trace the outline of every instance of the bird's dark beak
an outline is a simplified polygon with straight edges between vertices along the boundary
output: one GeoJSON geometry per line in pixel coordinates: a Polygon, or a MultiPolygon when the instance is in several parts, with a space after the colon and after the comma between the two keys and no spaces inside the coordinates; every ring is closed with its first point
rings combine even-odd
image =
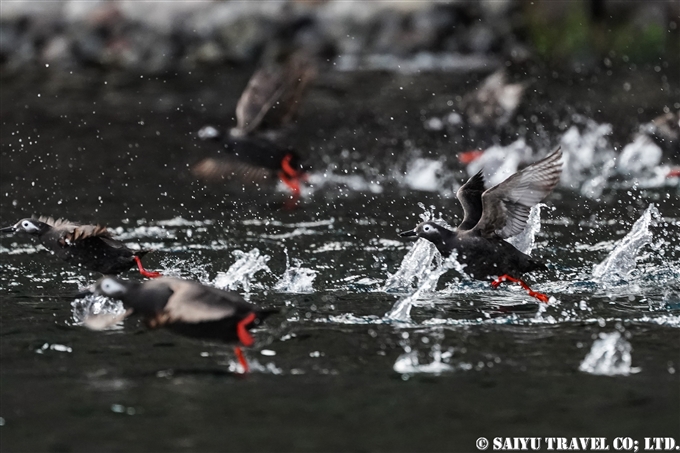
{"type": "Polygon", "coordinates": [[[16,232],[16,230],[14,226],[9,226],[0,229],[0,233],[8,233],[12,232],[12,233],[16,232]]]}
{"type": "Polygon", "coordinates": [[[417,234],[415,230],[408,230],[410,231],[405,231],[398,234],[402,237],[413,237],[417,236],[417,234]]]}

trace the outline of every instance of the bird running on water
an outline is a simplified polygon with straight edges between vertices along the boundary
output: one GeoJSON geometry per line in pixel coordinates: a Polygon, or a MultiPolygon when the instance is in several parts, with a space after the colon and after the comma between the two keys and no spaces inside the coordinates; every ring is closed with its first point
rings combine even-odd
{"type": "Polygon", "coordinates": [[[0,232],[22,233],[36,236],[41,244],[62,260],[70,264],[107,275],[115,275],[126,271],[136,265],[141,275],[150,278],[160,277],[160,273],[145,270],[141,262],[141,257],[148,253],[148,250],[133,250],[129,248],[122,242],[113,238],[111,233],[106,227],[99,225],[85,225],[74,223],[64,219],[54,219],[50,217],[39,217],[22,219],[14,225],[0,229],[0,232]]]}
{"type": "Polygon", "coordinates": [[[414,229],[399,234],[404,237],[417,237],[426,239],[434,244],[443,257],[448,257],[456,249],[458,261],[466,266],[464,271],[475,279],[486,279],[492,277],[497,277],[491,284],[495,288],[505,281],[517,282],[532,296],[543,302],[548,302],[548,296],[534,291],[521,279],[522,274],[546,268],[543,263],[521,252],[505,240],[522,232],[526,225],[531,208],[549,195],[560,180],[562,165],[561,161],[562,153],[559,147],[554,153],[516,173],[492,188],[485,190],[483,175],[481,171],[469,179],[457,192],[457,196],[464,210],[464,219],[455,232],[432,221],[423,222],[414,229]]]}
{"type": "MultiPolygon", "coordinates": [[[[147,326],[152,329],[164,327],[176,333],[189,337],[233,343],[250,346],[255,342],[249,331],[277,310],[263,310],[245,301],[240,295],[202,284],[194,281],[165,277],[143,282],[127,281],[112,277],[104,277],[90,289],[78,295],[97,294],[121,300],[127,311],[121,315],[94,315],[85,320],[85,325],[94,330],[102,330],[121,321],[134,313],[142,316],[147,326]]],[[[250,369],[240,347],[235,346],[235,353],[245,373],[250,369]]]]}

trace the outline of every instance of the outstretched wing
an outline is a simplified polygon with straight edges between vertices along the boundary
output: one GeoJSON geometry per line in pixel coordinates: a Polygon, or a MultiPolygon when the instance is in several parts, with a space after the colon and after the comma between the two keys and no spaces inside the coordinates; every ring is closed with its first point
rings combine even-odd
{"type": "Polygon", "coordinates": [[[464,185],[459,188],[456,195],[462,206],[464,211],[464,218],[462,222],[458,227],[459,231],[471,230],[478,222],[482,216],[482,195],[485,189],[483,172],[481,170],[469,179],[464,185]]]}
{"type": "Polygon", "coordinates": [[[482,195],[483,214],[473,230],[478,232],[482,237],[490,237],[497,236],[503,238],[511,237],[518,234],[524,230],[531,207],[541,201],[552,191],[559,181],[562,170],[562,164],[560,160],[563,155],[559,147],[554,153],[514,174],[501,183],[486,191],[482,195]]]}
{"type": "Polygon", "coordinates": [[[315,70],[309,58],[301,53],[293,53],[286,61],[261,68],[254,73],[239,100],[236,109],[237,127],[245,136],[260,126],[266,118],[269,127],[279,128],[292,120],[297,110],[307,84],[315,77],[315,70]]]}

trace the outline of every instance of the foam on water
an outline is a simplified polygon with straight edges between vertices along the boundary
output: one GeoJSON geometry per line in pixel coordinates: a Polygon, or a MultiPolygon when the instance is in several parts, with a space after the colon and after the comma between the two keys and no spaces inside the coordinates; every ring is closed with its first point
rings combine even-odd
{"type": "Polygon", "coordinates": [[[639,372],[641,368],[632,367],[632,346],[618,331],[610,333],[600,333],[598,338],[593,344],[590,351],[581,363],[579,367],[580,371],[592,374],[612,376],[619,375],[627,375],[639,372]]]}
{"type": "Polygon", "coordinates": [[[219,288],[234,291],[242,288],[244,292],[249,293],[251,289],[251,283],[256,273],[263,271],[272,273],[267,264],[271,257],[267,255],[261,255],[259,249],[255,248],[247,253],[236,249],[232,254],[238,259],[226,272],[218,273],[213,284],[219,288]]]}
{"type": "Polygon", "coordinates": [[[631,230],[624,238],[620,240],[606,259],[600,263],[594,266],[592,273],[593,279],[598,282],[605,284],[615,284],[627,281],[631,273],[636,267],[636,257],[642,247],[648,244],[652,241],[653,236],[649,228],[652,224],[654,218],[660,217],[660,213],[654,204],[650,204],[641,217],[636,221],[631,230]]]}

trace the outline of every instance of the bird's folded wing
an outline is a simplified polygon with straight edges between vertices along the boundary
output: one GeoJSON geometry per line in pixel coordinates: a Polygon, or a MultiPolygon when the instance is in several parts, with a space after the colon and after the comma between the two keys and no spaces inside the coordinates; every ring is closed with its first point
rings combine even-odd
{"type": "Polygon", "coordinates": [[[237,311],[233,299],[240,301],[240,296],[214,288],[206,287],[197,283],[182,281],[175,281],[171,286],[173,293],[165,306],[164,311],[170,320],[174,322],[196,323],[220,320],[234,315],[237,311]]]}
{"type": "Polygon", "coordinates": [[[233,158],[228,158],[206,158],[196,164],[191,171],[195,176],[208,181],[215,181],[235,179],[245,183],[261,184],[274,179],[271,170],[246,163],[233,158]]]}
{"type": "Polygon", "coordinates": [[[478,232],[484,237],[490,237],[497,236],[503,238],[511,237],[524,231],[531,207],[541,201],[552,191],[559,181],[562,169],[561,157],[562,153],[559,148],[554,153],[511,176],[501,183],[483,193],[482,197],[483,213],[474,230],[478,232]]]}

